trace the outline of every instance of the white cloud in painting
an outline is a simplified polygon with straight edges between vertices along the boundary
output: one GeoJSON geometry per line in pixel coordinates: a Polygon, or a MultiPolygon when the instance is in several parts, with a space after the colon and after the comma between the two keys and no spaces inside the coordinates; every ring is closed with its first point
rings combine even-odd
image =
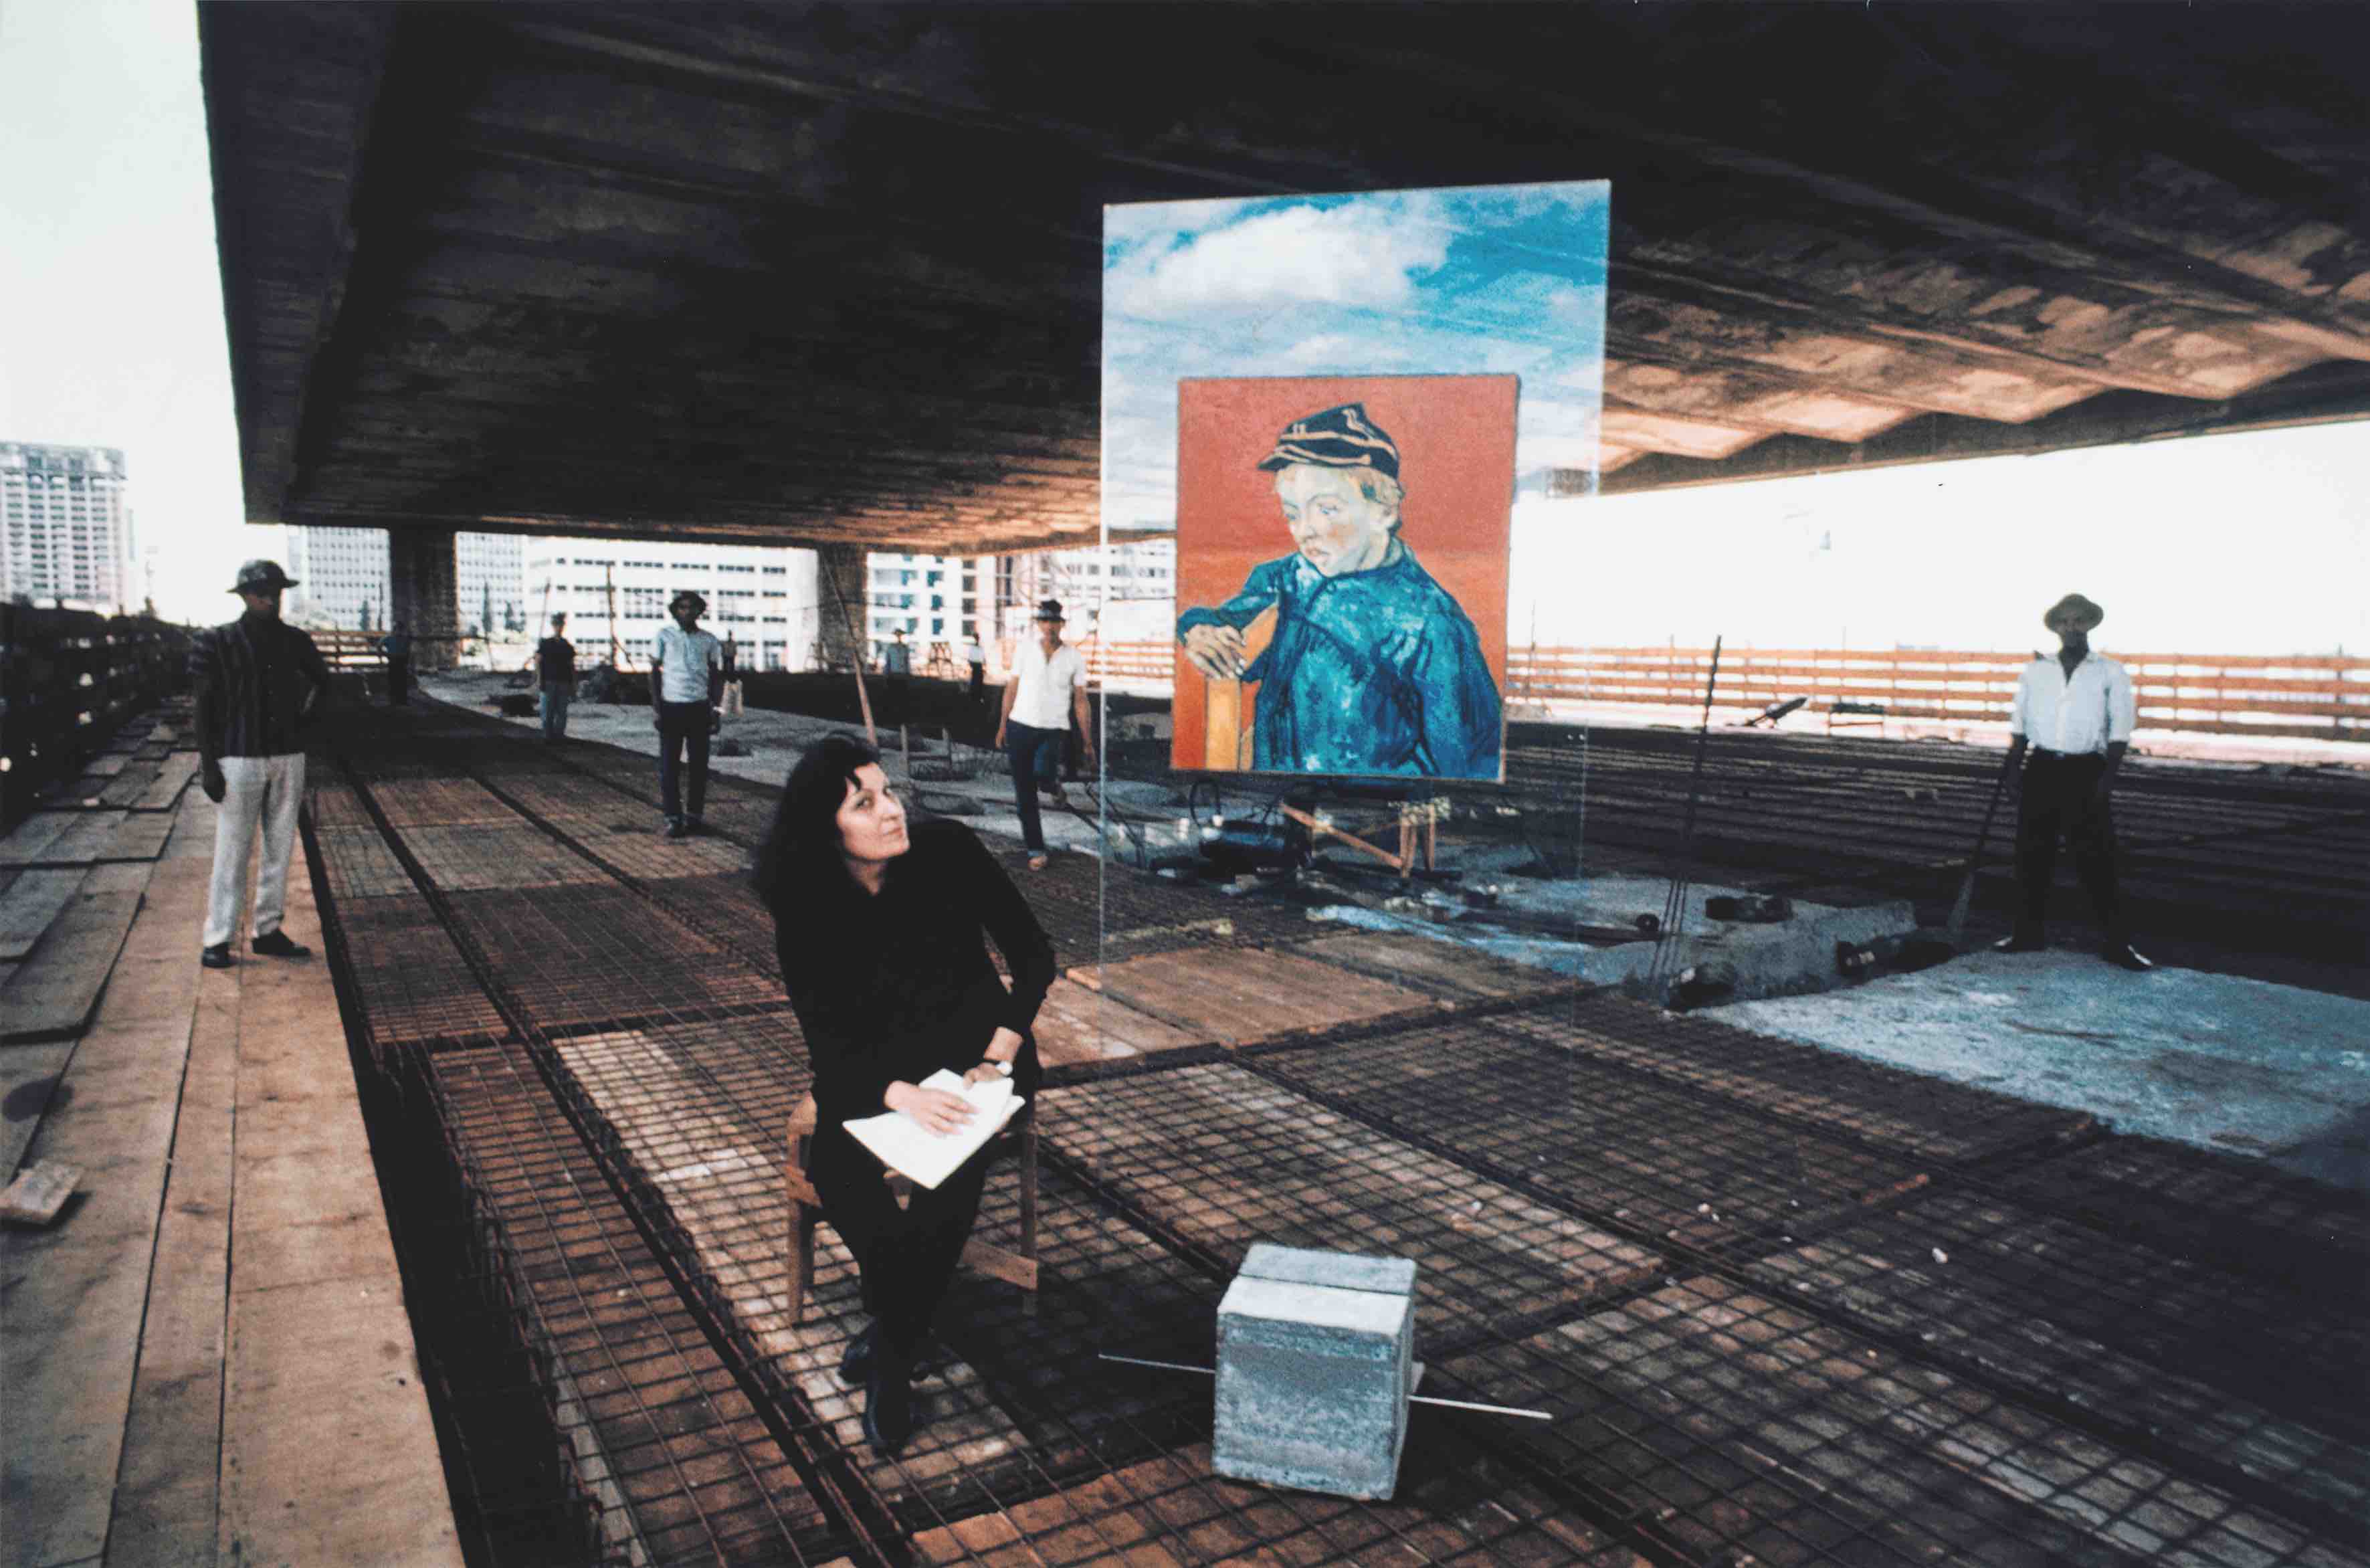
{"type": "Polygon", "coordinates": [[[1419,277],[1441,267],[1447,258],[1451,231],[1413,216],[1405,202],[1386,202],[1325,207],[1300,205],[1260,213],[1228,226],[1148,246],[1118,261],[1107,277],[1108,309],[1120,315],[1163,320],[1210,311],[1265,310],[1305,306],[1389,310],[1413,300],[1419,277]]]}
{"type": "Polygon", "coordinates": [[[1404,363],[1410,355],[1403,344],[1373,336],[1338,333],[1319,333],[1294,343],[1277,357],[1286,365],[1305,371],[1338,366],[1337,373],[1352,374],[1372,366],[1404,363]]]}

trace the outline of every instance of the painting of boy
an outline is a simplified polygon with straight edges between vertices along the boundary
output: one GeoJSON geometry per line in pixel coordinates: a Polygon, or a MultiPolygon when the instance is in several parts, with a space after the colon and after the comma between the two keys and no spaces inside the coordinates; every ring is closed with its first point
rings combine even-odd
{"type": "Polygon", "coordinates": [[[1501,767],[1506,549],[1512,493],[1516,377],[1413,376],[1292,381],[1192,381],[1181,384],[1179,535],[1180,664],[1209,683],[1191,724],[1181,702],[1174,758],[1178,766],[1345,777],[1407,777],[1499,780],[1501,767]],[[1236,591],[1215,603],[1192,602],[1243,544],[1246,470],[1270,490],[1255,528],[1257,543],[1291,548],[1251,565],[1236,591]],[[1303,411],[1258,432],[1255,450],[1244,450],[1246,418],[1294,398],[1303,411]],[[1229,731],[1240,721],[1237,692],[1252,690],[1248,759],[1229,731]],[[1438,575],[1417,558],[1418,538],[1450,564],[1438,575]],[[1327,389],[1367,395],[1310,408],[1327,389]]]}

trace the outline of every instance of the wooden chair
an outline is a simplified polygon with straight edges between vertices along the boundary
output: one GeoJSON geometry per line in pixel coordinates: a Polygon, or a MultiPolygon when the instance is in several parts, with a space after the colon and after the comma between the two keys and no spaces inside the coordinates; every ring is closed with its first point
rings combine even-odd
{"type": "MultiPolygon", "coordinates": [[[[1020,1240],[1018,1251],[998,1247],[974,1236],[966,1243],[961,1261],[980,1272],[1034,1294],[1039,1288],[1037,1230],[1038,1206],[1038,1137],[1034,1104],[1024,1106],[987,1145],[992,1160],[1017,1147],[1019,1176],[1020,1240]]],[[[784,1174],[791,1209],[788,1240],[792,1322],[801,1322],[813,1272],[814,1229],[822,1213],[821,1199],[808,1177],[811,1141],[820,1120],[817,1104],[811,1094],[804,1097],[789,1120],[784,1174]]],[[[902,1201],[911,1192],[911,1180],[895,1171],[884,1171],[884,1178],[902,1201]]]]}
{"type": "MultiPolygon", "coordinates": [[[[1210,770],[1249,770],[1253,758],[1251,701],[1248,700],[1243,681],[1204,676],[1204,755],[1201,766],[1210,770]]],[[[1246,662],[1257,659],[1271,640],[1278,613],[1271,608],[1264,611],[1245,628],[1246,662]]],[[[1179,669],[1191,673],[1192,667],[1179,656],[1179,669]]]]}

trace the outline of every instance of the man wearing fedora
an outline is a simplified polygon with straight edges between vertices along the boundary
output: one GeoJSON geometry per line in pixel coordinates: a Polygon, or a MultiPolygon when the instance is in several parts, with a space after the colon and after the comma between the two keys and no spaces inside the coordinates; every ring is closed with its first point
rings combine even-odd
{"type": "Polygon", "coordinates": [[[1994,945],[2006,953],[2038,951],[2045,947],[2044,920],[2059,836],[2065,837],[2103,931],[2102,956],[2123,968],[2144,972],[2154,965],[2133,947],[2121,915],[2110,800],[2112,783],[2127,752],[2137,715],[2134,688],[2124,666],[2088,649],[2088,636],[2104,618],[2101,607],[2078,594],[2068,594],[2044,613],[2044,624],[2062,642],[2057,656],[2036,655],[2020,677],[2012,712],[2008,778],[2018,801],[2017,862],[2020,908],[2011,935],[1994,945]]]}
{"type": "Polygon", "coordinates": [[[660,776],[666,836],[678,839],[705,831],[703,810],[708,771],[710,737],[719,724],[724,675],[719,640],[696,626],[707,606],[704,595],[685,588],[675,594],[668,606],[676,625],[661,628],[652,662],[650,689],[654,722],[660,737],[660,776]],[[680,777],[685,750],[689,756],[687,789],[680,777]]]}
{"type": "Polygon", "coordinates": [[[198,634],[189,659],[202,790],[220,808],[201,963],[211,968],[227,968],[244,900],[246,873],[259,824],[262,830],[261,861],[254,890],[251,951],[258,954],[301,959],[310,951],[284,934],[285,888],[305,783],[305,755],[297,731],[317,712],[330,685],[327,665],[310,637],[281,620],[281,594],[293,583],[276,561],[255,559],[241,567],[233,589],[246,605],[238,619],[198,634]]]}
{"type": "Polygon", "coordinates": [[[1080,653],[1061,640],[1065,619],[1059,600],[1041,600],[1035,613],[1036,640],[1023,643],[1017,651],[1011,678],[1005,688],[995,744],[1007,752],[1030,869],[1041,870],[1049,863],[1037,796],[1041,781],[1051,784],[1052,801],[1059,808],[1069,803],[1059,783],[1062,752],[1074,716],[1082,736],[1084,759],[1090,767],[1096,758],[1093,728],[1080,653]]]}

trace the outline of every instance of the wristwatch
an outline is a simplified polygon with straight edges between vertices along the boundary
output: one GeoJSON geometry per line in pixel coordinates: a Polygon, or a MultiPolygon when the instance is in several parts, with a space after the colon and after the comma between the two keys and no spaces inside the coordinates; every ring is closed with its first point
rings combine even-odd
{"type": "Polygon", "coordinates": [[[1012,1075],[1013,1066],[1011,1062],[999,1060],[991,1060],[990,1065],[994,1066],[997,1073],[1002,1077],[1008,1078],[1012,1075]]]}

